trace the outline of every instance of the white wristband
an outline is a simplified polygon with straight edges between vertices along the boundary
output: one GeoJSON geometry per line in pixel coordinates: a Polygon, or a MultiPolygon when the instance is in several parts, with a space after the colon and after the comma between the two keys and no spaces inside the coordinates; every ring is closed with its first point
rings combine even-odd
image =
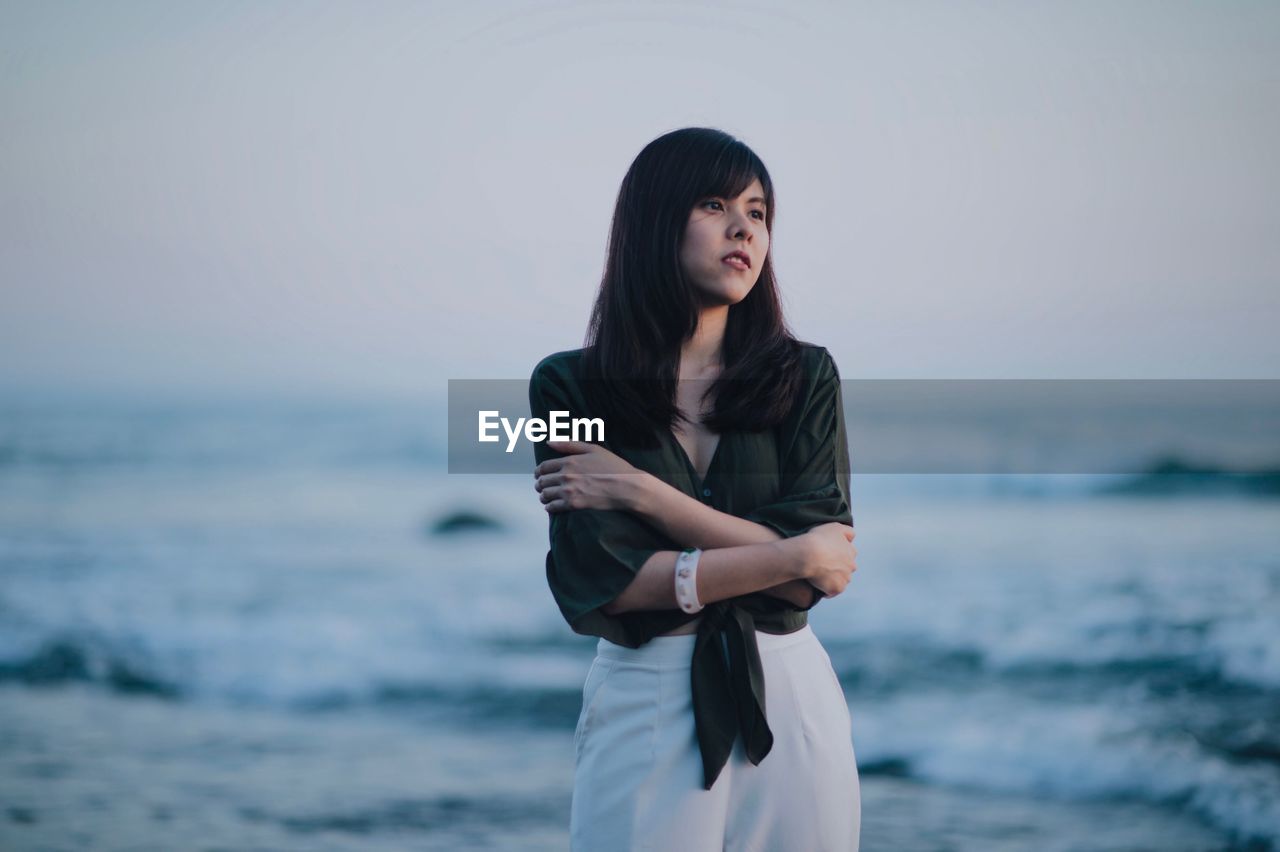
{"type": "Polygon", "coordinates": [[[683,611],[690,614],[698,612],[705,607],[697,599],[696,576],[698,563],[702,553],[701,549],[691,548],[683,551],[677,556],[675,571],[675,595],[677,603],[683,611]]]}

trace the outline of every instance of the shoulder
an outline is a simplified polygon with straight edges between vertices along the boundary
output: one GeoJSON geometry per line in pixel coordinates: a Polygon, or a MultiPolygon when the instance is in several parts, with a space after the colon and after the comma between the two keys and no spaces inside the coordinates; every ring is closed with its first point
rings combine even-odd
{"type": "Polygon", "coordinates": [[[814,344],[800,341],[798,345],[800,350],[802,368],[805,375],[812,378],[816,382],[839,380],[839,372],[833,357],[827,348],[814,344]]]}
{"type": "Polygon", "coordinates": [[[574,380],[580,375],[580,369],[584,349],[565,350],[553,353],[542,358],[535,366],[531,375],[531,381],[537,381],[549,379],[574,380]]]}

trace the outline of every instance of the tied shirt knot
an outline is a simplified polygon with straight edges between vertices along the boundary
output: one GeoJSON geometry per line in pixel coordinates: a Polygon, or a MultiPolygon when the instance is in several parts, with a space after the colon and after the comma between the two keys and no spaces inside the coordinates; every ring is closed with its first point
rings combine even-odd
{"type": "Polygon", "coordinates": [[[773,747],[773,736],[766,719],[765,682],[757,641],[754,615],[730,600],[707,604],[697,631],[691,667],[692,696],[696,731],[704,768],[704,787],[710,790],[731,753],[738,733],[742,733],[746,756],[753,765],[758,765],[773,747]]]}

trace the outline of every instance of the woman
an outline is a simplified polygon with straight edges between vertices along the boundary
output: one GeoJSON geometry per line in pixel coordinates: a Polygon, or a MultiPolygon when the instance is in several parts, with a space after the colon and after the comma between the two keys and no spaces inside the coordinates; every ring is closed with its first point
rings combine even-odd
{"type": "Polygon", "coordinates": [[[531,415],[547,420],[552,410],[604,420],[604,443],[536,443],[535,487],[550,517],[549,586],[572,629],[599,638],[575,735],[576,766],[570,828],[572,849],[847,850],[858,848],[860,794],[847,705],[826,652],[807,625],[807,610],[823,597],[842,593],[856,567],[849,499],[849,468],[838,372],[827,350],[794,340],[783,319],[768,250],[775,205],[772,182],[762,162],[745,144],[715,129],[690,128],[667,133],[642,149],[623,180],[616,205],[606,267],[582,349],[556,353],[539,362],[530,381],[531,415]]]}

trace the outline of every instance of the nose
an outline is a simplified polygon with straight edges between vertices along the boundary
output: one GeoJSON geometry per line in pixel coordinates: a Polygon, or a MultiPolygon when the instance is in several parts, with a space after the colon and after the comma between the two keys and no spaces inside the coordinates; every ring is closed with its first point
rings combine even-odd
{"type": "Polygon", "coordinates": [[[730,238],[735,240],[740,239],[745,239],[750,242],[751,236],[751,232],[743,216],[739,215],[732,218],[729,225],[729,230],[730,238]]]}

